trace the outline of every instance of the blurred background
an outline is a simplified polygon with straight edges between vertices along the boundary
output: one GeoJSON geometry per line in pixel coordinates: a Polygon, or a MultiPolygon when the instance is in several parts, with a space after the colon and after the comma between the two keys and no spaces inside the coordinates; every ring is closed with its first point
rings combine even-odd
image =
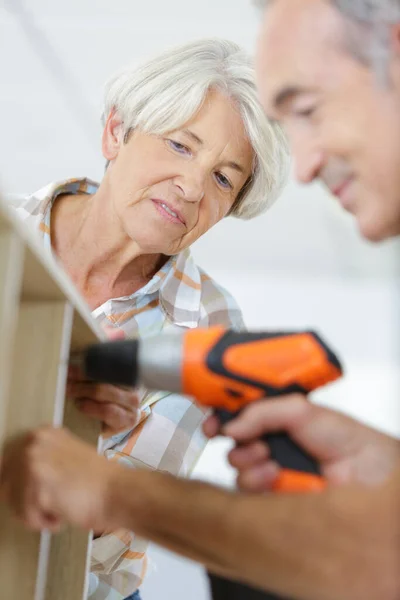
{"type": "MultiPolygon", "coordinates": [[[[315,394],[313,400],[342,410],[392,434],[400,436],[400,376],[398,367],[400,354],[399,301],[400,247],[397,241],[375,247],[361,240],[353,222],[319,186],[301,187],[292,181],[281,199],[266,215],[248,223],[226,218],[195,245],[193,251],[199,264],[233,293],[241,306],[248,328],[314,328],[321,332],[339,353],[346,368],[346,378],[315,394]]],[[[46,0],[0,0],[0,181],[3,192],[19,195],[32,192],[52,181],[70,177],[86,176],[99,181],[105,165],[100,152],[102,86],[107,77],[126,63],[137,63],[169,46],[200,37],[215,36],[230,38],[254,52],[258,17],[249,0],[154,0],[70,0],[66,2],[46,0]]],[[[142,591],[144,599],[204,600],[208,598],[206,580],[200,567],[153,547],[150,570],[142,591]]],[[[228,487],[234,485],[234,476],[224,459],[230,444],[222,439],[209,444],[193,475],[228,487]]]]}

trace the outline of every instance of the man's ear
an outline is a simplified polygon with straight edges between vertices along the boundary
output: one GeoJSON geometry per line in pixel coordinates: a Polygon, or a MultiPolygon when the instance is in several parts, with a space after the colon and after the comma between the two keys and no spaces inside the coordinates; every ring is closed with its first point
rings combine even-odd
{"type": "Polygon", "coordinates": [[[104,158],[108,161],[114,160],[117,156],[121,146],[123,143],[123,124],[115,108],[112,108],[107,118],[102,137],[102,150],[104,158]]]}
{"type": "Polygon", "coordinates": [[[391,47],[394,55],[398,58],[400,57],[400,23],[397,23],[391,27],[391,47]]]}

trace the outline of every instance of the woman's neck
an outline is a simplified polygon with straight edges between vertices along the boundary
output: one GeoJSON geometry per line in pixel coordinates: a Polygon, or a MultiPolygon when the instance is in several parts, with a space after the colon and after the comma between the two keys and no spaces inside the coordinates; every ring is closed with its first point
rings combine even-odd
{"type": "Polygon", "coordinates": [[[90,196],[82,194],[60,196],[53,205],[51,216],[51,239],[53,249],[77,287],[93,309],[108,299],[132,294],[146,284],[168,259],[161,254],[144,254],[135,242],[129,238],[122,229],[118,220],[110,209],[108,203],[103,201],[100,190],[94,195],[90,196]]]}

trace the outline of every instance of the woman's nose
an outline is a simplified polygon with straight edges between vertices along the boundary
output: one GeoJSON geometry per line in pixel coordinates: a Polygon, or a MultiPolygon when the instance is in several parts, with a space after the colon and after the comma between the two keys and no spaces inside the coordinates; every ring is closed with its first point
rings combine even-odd
{"type": "Polygon", "coordinates": [[[198,173],[188,173],[175,179],[175,184],[181,191],[183,197],[185,201],[192,202],[200,202],[204,196],[204,189],[205,187],[204,176],[198,173]]]}

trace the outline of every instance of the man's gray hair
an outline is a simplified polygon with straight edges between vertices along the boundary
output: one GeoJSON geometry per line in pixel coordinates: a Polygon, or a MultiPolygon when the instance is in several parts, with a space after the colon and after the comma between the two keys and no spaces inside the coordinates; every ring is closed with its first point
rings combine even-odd
{"type": "MultiPolygon", "coordinates": [[[[327,0],[332,4],[336,6],[338,10],[351,19],[360,22],[374,24],[372,23],[384,20],[385,22],[394,23],[399,20],[400,10],[400,0],[327,0]]],[[[262,9],[273,3],[274,0],[253,0],[253,4],[262,9]]]]}
{"type": "Polygon", "coordinates": [[[218,39],[204,39],[170,49],[139,67],[127,67],[109,81],[105,88],[103,123],[114,107],[123,121],[125,136],[135,128],[156,135],[163,135],[181,127],[191,119],[201,107],[209,90],[217,90],[231,98],[240,112],[254,155],[253,173],[232,208],[231,214],[242,219],[249,219],[262,213],[279,197],[288,179],[290,163],[287,141],[280,125],[269,121],[265,115],[257,95],[254,67],[250,58],[239,46],[230,41],[218,39]]]}
{"type": "MultiPolygon", "coordinates": [[[[374,68],[380,76],[387,80],[387,66],[390,55],[390,26],[400,22],[400,0],[327,0],[346,18],[348,26],[345,37],[345,43],[354,55],[360,60],[374,68]]],[[[272,4],[274,0],[253,0],[256,6],[263,9],[272,4]]]]}

